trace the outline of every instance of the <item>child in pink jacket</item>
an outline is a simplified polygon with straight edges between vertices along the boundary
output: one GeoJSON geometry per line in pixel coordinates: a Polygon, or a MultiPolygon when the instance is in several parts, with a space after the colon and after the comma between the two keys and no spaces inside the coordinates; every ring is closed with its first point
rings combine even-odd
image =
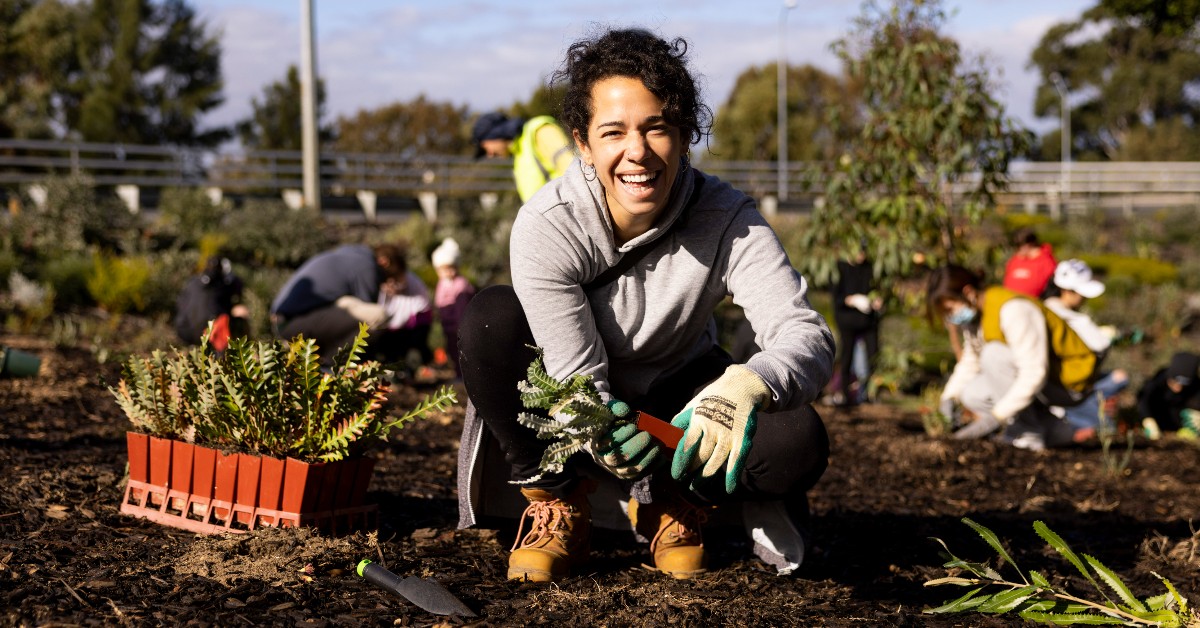
{"type": "Polygon", "coordinates": [[[432,261],[439,278],[435,291],[434,303],[443,328],[447,355],[454,363],[457,378],[461,379],[462,375],[459,363],[458,340],[459,323],[470,299],[475,295],[475,289],[468,280],[459,273],[460,247],[454,239],[448,237],[432,253],[432,261]]]}

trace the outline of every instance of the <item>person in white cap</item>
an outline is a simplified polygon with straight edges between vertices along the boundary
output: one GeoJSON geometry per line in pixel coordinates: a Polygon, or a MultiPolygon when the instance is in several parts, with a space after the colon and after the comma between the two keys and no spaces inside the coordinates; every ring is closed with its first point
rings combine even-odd
{"type": "Polygon", "coordinates": [[[434,302],[444,333],[446,355],[453,361],[458,379],[462,378],[458,345],[458,337],[459,323],[468,304],[475,293],[475,287],[459,273],[460,247],[453,238],[448,237],[432,252],[431,261],[438,275],[438,282],[435,288],[434,302]]]}
{"type": "MultiPolygon", "coordinates": [[[[1115,335],[1115,328],[1108,326],[1100,326],[1087,314],[1080,310],[1087,300],[1101,296],[1105,290],[1105,285],[1094,277],[1092,269],[1080,259],[1070,259],[1061,262],[1057,265],[1048,297],[1043,301],[1046,307],[1060,316],[1101,360],[1107,354],[1115,335]]],[[[1101,428],[1100,409],[1102,401],[1113,399],[1130,384],[1128,373],[1121,368],[1102,374],[1093,385],[1093,393],[1078,405],[1061,409],[1052,407],[1052,412],[1067,420],[1076,430],[1076,440],[1084,440],[1101,428]]],[[[1111,424],[1116,407],[1115,401],[1104,406],[1111,424]]]]}

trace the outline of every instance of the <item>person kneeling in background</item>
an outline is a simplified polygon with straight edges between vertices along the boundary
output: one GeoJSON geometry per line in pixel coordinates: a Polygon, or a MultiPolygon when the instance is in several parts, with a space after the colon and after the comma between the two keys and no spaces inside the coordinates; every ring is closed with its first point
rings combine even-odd
{"type": "Polygon", "coordinates": [[[173,325],[180,340],[189,345],[199,345],[211,322],[214,328],[208,342],[218,352],[224,351],[230,337],[246,336],[249,332],[249,309],[240,302],[244,289],[244,283],[233,271],[231,262],[226,258],[214,255],[208,258],[201,273],[192,277],[186,282],[177,299],[173,325]]]}
{"type": "Polygon", "coordinates": [[[952,416],[956,401],[975,414],[975,420],[953,433],[956,439],[980,439],[1003,429],[1003,439],[1017,447],[1035,450],[1073,443],[1074,429],[1050,412],[1049,406],[1075,406],[1088,395],[1097,357],[1068,325],[1039,301],[998,286],[984,287],[982,277],[964,268],[952,265],[938,269],[929,277],[927,307],[931,322],[943,320],[962,329],[963,351],[943,391],[939,409],[947,416],[952,416]]]}
{"type": "Polygon", "coordinates": [[[1168,366],[1160,369],[1143,386],[1138,392],[1137,407],[1143,418],[1143,427],[1150,439],[1157,439],[1163,431],[1176,433],[1180,438],[1195,439],[1200,428],[1200,380],[1197,376],[1200,365],[1200,356],[1187,352],[1178,352],[1173,355],[1168,366]]]}

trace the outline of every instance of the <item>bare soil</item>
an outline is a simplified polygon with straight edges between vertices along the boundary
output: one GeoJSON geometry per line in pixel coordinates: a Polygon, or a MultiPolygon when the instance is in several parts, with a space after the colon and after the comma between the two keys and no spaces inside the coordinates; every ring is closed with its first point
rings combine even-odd
{"type": "MultiPolygon", "coordinates": [[[[331,538],[304,529],[264,530],[242,535],[201,536],[119,513],[126,463],[125,420],[105,387],[120,378],[114,354],[101,364],[87,348],[56,348],[43,338],[0,334],[0,343],[36,353],[44,359],[40,377],[0,381],[0,625],[262,625],[266,626],[459,625],[465,620],[431,615],[364,582],[352,572],[359,559],[369,558],[399,574],[434,577],[479,614],[476,625],[600,625],[1008,626],[1021,623],[1014,617],[926,615],[921,610],[960,595],[958,588],[924,588],[923,582],[946,574],[933,537],[941,537],[960,558],[995,561],[992,551],[960,519],[967,516],[995,530],[1023,569],[1036,569],[1088,598],[1097,594],[1032,531],[1033,521],[1043,520],[1079,552],[1094,555],[1123,577],[1140,598],[1163,592],[1155,573],[1170,579],[1191,602],[1200,602],[1200,538],[1193,520],[1200,515],[1197,446],[1172,439],[1138,443],[1126,473],[1109,473],[1098,445],[1035,453],[989,442],[960,443],[926,436],[916,415],[878,404],[847,411],[820,407],[833,440],[832,464],[812,494],[815,550],[795,577],[777,577],[755,559],[740,532],[715,530],[707,536],[712,570],[694,581],[673,581],[643,567],[649,552],[625,533],[600,533],[594,559],[582,573],[553,587],[504,581],[505,559],[516,525],[502,524],[497,529],[456,530],[455,460],[463,411],[459,408],[412,425],[379,450],[369,498],[380,505],[378,532],[331,538]]],[[[398,390],[394,402],[410,405],[421,390],[398,390]]]]}

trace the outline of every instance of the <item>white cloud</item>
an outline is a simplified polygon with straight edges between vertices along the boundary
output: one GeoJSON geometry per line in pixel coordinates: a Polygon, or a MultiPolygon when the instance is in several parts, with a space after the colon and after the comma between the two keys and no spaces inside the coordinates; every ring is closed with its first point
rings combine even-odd
{"type": "Polygon", "coordinates": [[[207,116],[206,123],[214,125],[226,125],[246,117],[251,113],[250,99],[260,96],[266,84],[283,79],[288,65],[299,63],[299,24],[280,11],[249,7],[235,7],[204,16],[211,25],[222,31],[222,70],[225,83],[225,103],[207,116]]]}
{"type": "MultiPolygon", "coordinates": [[[[318,12],[318,70],[327,85],[329,119],[421,95],[484,112],[527,98],[539,81],[555,69],[569,44],[586,33],[594,20],[606,25],[642,25],[666,35],[688,38],[695,70],[704,75],[705,100],[715,110],[727,99],[737,76],[748,67],[774,62],[779,54],[779,0],[746,0],[736,3],[699,4],[689,0],[609,3],[603,14],[624,16],[621,20],[595,20],[591,4],[529,0],[518,3],[434,1],[403,3],[360,0],[322,6],[318,12]]],[[[256,0],[243,0],[238,4],[223,2],[207,10],[209,22],[223,28],[226,104],[209,116],[209,123],[225,124],[250,114],[250,99],[259,95],[266,84],[282,77],[287,66],[299,60],[299,27],[296,9],[256,0]]],[[[1021,0],[1027,3],[1012,10],[1008,5],[971,6],[971,13],[952,17],[947,29],[971,52],[987,54],[991,66],[1003,71],[996,79],[1010,113],[1029,126],[1054,127],[1054,121],[1035,121],[1031,112],[1036,75],[1024,67],[1034,46],[1050,24],[1078,16],[1076,7],[1043,6],[1021,0]],[[996,13],[1025,13],[1015,17],[996,13]]],[[[859,0],[828,0],[812,7],[807,3],[787,14],[787,57],[790,64],[811,63],[833,73],[841,67],[828,45],[848,31],[859,0]]]]}

